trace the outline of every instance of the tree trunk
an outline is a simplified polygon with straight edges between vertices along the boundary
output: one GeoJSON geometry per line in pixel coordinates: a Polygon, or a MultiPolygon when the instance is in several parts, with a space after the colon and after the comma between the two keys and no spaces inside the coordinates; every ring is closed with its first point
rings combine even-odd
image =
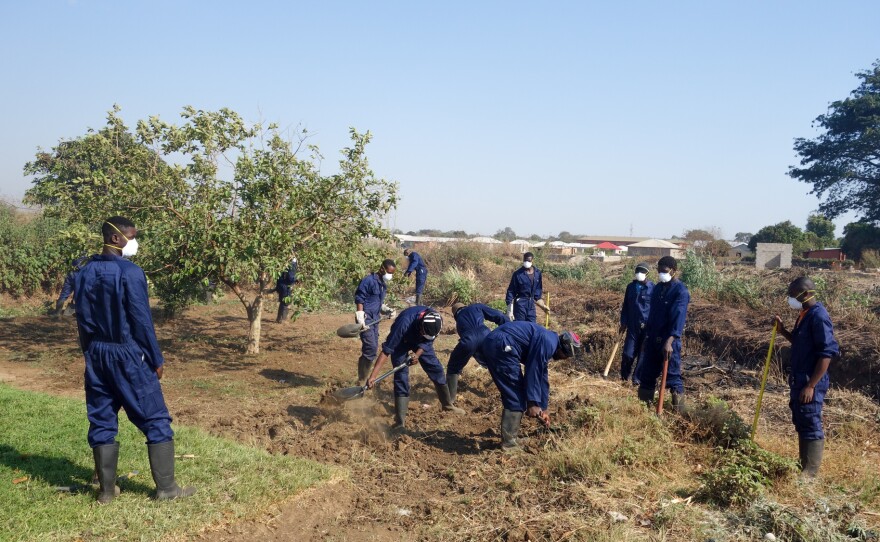
{"type": "Polygon", "coordinates": [[[261,324],[261,318],[263,306],[263,300],[262,295],[257,295],[253,302],[248,308],[249,329],[248,338],[247,354],[258,354],[260,350],[261,324]]]}

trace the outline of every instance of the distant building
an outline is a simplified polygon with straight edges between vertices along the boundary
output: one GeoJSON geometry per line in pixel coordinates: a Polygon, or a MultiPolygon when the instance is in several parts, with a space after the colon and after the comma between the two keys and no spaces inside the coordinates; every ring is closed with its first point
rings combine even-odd
{"type": "Polygon", "coordinates": [[[774,269],[778,268],[785,269],[790,269],[792,264],[792,244],[778,243],[758,243],[756,255],[756,269],[774,269]]]}
{"type": "Polygon", "coordinates": [[[846,257],[841,248],[826,248],[824,249],[808,251],[803,253],[803,257],[807,259],[822,259],[842,261],[846,260],[846,257]]]}
{"type": "Polygon", "coordinates": [[[624,247],[643,241],[651,239],[646,237],[633,237],[611,236],[585,236],[580,238],[576,241],[581,244],[599,245],[605,242],[611,243],[620,247],[624,247]]]}
{"type": "Polygon", "coordinates": [[[749,248],[747,243],[738,242],[730,242],[731,247],[728,251],[728,257],[741,259],[747,257],[754,256],[754,252],[749,248]]]}
{"type": "Polygon", "coordinates": [[[627,255],[636,258],[660,258],[664,256],[671,256],[676,258],[680,258],[684,256],[684,250],[678,245],[665,240],[655,239],[648,239],[646,240],[634,243],[627,246],[627,255]]]}

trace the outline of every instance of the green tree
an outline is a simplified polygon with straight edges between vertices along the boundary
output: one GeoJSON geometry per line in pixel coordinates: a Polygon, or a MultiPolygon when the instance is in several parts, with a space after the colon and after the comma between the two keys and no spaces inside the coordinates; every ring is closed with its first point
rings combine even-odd
{"type": "Polygon", "coordinates": [[[751,250],[756,250],[757,243],[783,243],[798,244],[803,238],[803,231],[790,221],[785,221],[770,226],[766,226],[762,228],[749,240],[748,245],[751,250]]]}
{"type": "Polygon", "coordinates": [[[754,234],[747,232],[737,232],[733,240],[740,243],[748,243],[754,234]]]}
{"type": "Polygon", "coordinates": [[[498,230],[493,236],[495,239],[506,242],[509,242],[517,239],[517,236],[513,229],[509,227],[506,227],[502,230],[498,230]]]}
{"type": "Polygon", "coordinates": [[[812,185],[811,193],[825,200],[820,203],[819,211],[826,217],[835,218],[849,211],[855,211],[865,222],[880,224],[880,59],[869,70],[856,74],[861,82],[848,98],[831,103],[826,114],[821,115],[815,119],[814,125],[825,131],[814,139],[799,138],[795,140],[794,149],[800,157],[800,167],[790,166],[788,174],[793,178],[812,185]]]}
{"type": "Polygon", "coordinates": [[[832,246],[835,242],[835,225],[831,220],[821,215],[816,214],[808,216],[805,232],[813,232],[822,242],[826,246],[832,246]]]}
{"type": "Polygon", "coordinates": [[[294,289],[294,306],[312,307],[337,288],[339,282],[354,281],[378,256],[379,247],[362,242],[366,238],[390,240],[390,233],[381,226],[381,220],[397,201],[397,185],[375,177],[364,153],[371,136],[351,130],[352,146],[343,150],[337,174],[321,175],[318,165],[323,159],[316,147],[306,145],[304,132],[295,144],[284,138],[275,125],[247,124],[232,110],[206,111],[185,107],[180,124],[170,124],[155,116],[140,122],[132,135],[113,110],[108,119],[108,134],[101,134],[100,145],[122,153],[115,140],[106,140],[114,131],[130,133],[137,143],[131,152],[148,153],[158,163],[175,164],[143,171],[135,167],[121,168],[112,180],[106,167],[73,175],[62,162],[55,167],[31,167],[36,177],[27,197],[46,206],[47,212],[67,218],[81,228],[93,230],[108,214],[130,215],[144,232],[144,265],[164,302],[179,305],[187,303],[196,286],[210,280],[224,283],[238,298],[246,310],[249,326],[247,353],[259,353],[262,310],[268,287],[286,266],[295,246],[299,260],[303,287],[294,289]],[[69,182],[71,177],[99,184],[104,191],[87,201],[73,196],[81,182],[69,182]],[[306,149],[310,154],[305,159],[299,154],[306,149]]]}
{"type": "Polygon", "coordinates": [[[730,249],[731,249],[731,245],[725,240],[718,239],[708,242],[706,245],[704,251],[708,254],[715,257],[723,257],[727,256],[730,249]]]}
{"type": "Polygon", "coordinates": [[[850,258],[860,261],[864,250],[880,250],[880,227],[863,222],[854,222],[846,225],[843,231],[844,235],[842,240],[840,246],[844,253],[850,258]]]}

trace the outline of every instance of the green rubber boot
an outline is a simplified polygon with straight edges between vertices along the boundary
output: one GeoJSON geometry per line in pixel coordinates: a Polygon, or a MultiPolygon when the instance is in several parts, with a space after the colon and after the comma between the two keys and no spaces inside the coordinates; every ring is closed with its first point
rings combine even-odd
{"type": "Polygon", "coordinates": [[[119,451],[119,443],[115,442],[112,444],[93,447],[93,453],[99,486],[97,501],[100,504],[107,504],[120,494],[120,489],[116,484],[116,479],[119,451]]]}
{"type": "Polygon", "coordinates": [[[168,500],[192,496],[197,490],[191,486],[182,488],[175,482],[175,471],[174,440],[156,444],[148,444],[148,453],[152,476],[156,485],[155,500],[168,500]]]}

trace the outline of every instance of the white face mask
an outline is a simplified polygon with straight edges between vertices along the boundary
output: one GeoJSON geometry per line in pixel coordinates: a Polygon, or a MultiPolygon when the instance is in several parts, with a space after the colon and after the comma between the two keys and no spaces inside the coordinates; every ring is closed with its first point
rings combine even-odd
{"type": "Polygon", "coordinates": [[[659,280],[663,283],[667,283],[671,281],[672,277],[671,273],[659,273],[658,276],[659,280]]]}
{"type": "Polygon", "coordinates": [[[788,299],[788,303],[791,309],[796,310],[802,310],[803,306],[803,304],[795,298],[789,296],[788,299]]]}
{"type": "Polygon", "coordinates": [[[382,278],[385,283],[390,283],[393,277],[393,274],[387,273],[385,273],[382,278]]]}
{"type": "Polygon", "coordinates": [[[126,245],[121,249],[121,253],[122,257],[126,258],[130,258],[136,255],[138,250],[138,243],[137,239],[132,239],[127,241],[126,245]]]}
{"type": "Polygon", "coordinates": [[[437,336],[433,336],[424,334],[422,335],[424,339],[431,341],[435,340],[435,337],[437,336]]]}
{"type": "Polygon", "coordinates": [[[635,280],[640,281],[638,282],[643,282],[646,280],[647,276],[645,273],[635,273],[635,280]]]}
{"type": "Polygon", "coordinates": [[[525,261],[521,264],[523,268],[528,269],[532,267],[532,262],[530,261],[525,261]]]}

